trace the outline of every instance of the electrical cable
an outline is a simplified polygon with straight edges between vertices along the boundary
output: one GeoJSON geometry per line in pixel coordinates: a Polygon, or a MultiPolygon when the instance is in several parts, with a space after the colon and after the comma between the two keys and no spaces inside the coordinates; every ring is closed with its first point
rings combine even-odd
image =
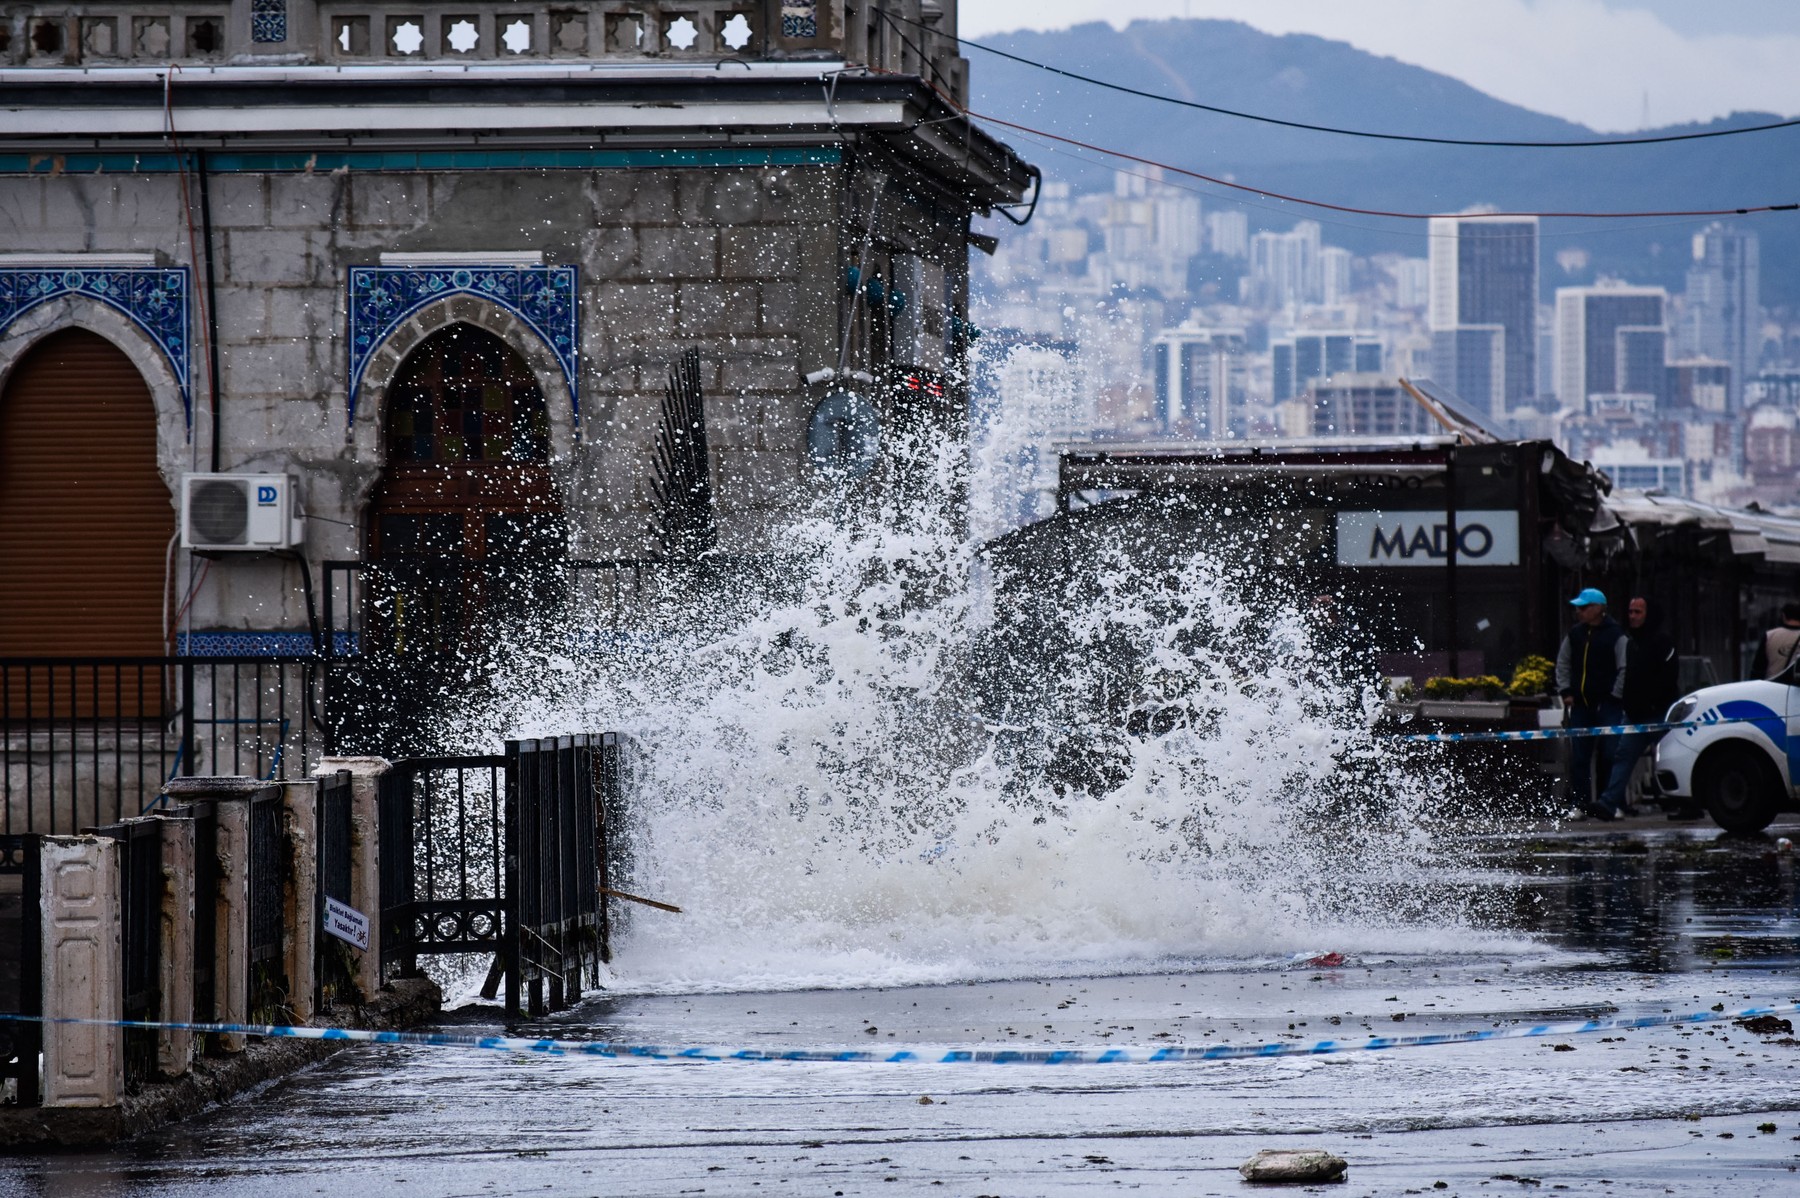
{"type": "MultiPolygon", "coordinates": [[[[200,269],[200,238],[195,226],[190,188],[189,156],[176,133],[173,113],[173,83],[181,65],[171,63],[163,78],[163,100],[164,134],[177,160],[180,196],[188,237],[190,263],[197,273],[200,269]]],[[[218,359],[212,288],[208,285],[196,297],[200,311],[200,328],[207,342],[208,392],[211,403],[209,418],[212,430],[212,470],[218,471],[218,359]]],[[[208,282],[212,271],[212,247],[210,243],[210,218],[208,213],[208,236],[205,248],[208,282]]],[[[194,422],[191,398],[186,398],[189,443],[193,442],[194,422]]],[[[203,193],[202,202],[209,209],[207,198],[203,193]]]]}
{"type": "Polygon", "coordinates": [[[953,41],[1017,63],[1108,90],[1219,115],[1295,129],[1349,137],[1424,144],[1484,148],[1572,149],[1659,144],[1710,139],[1800,126],[1800,118],[1734,128],[1690,133],[1618,138],[1600,138],[1571,141],[1547,141],[1457,138],[1402,134],[1314,124],[1226,108],[1136,88],[1104,80],[1004,51],[960,36],[943,33],[908,18],[889,15],[889,19],[904,22],[953,41]]]}
{"type": "Polygon", "coordinates": [[[211,559],[204,560],[197,576],[191,581],[188,593],[176,613],[171,625],[179,625],[184,617],[188,615],[192,604],[197,597],[200,589],[210,571],[211,559]]]}
{"type": "MultiPolygon", "coordinates": [[[[1340,204],[1288,194],[1268,188],[1239,183],[1127,152],[1098,145],[962,108],[971,117],[992,124],[1210,183],[1218,186],[1300,205],[1356,215],[1412,220],[1423,220],[1438,217],[1478,217],[1490,219],[1569,218],[1602,220],[1691,217],[1742,216],[1760,213],[1800,210],[1800,203],[1748,205],[1722,209],[1658,210],[1623,212],[1595,211],[1514,211],[1471,213],[1423,212],[1388,210],[1340,204]]],[[[948,102],[955,103],[940,91],[939,95],[948,102]]]]}
{"type": "Polygon", "coordinates": [[[172,532],[165,550],[165,567],[162,585],[161,607],[161,624],[165,656],[173,656],[173,626],[169,615],[173,597],[175,552],[179,538],[179,530],[172,532]]]}
{"type": "Polygon", "coordinates": [[[1735,206],[1731,208],[1628,211],[1568,211],[1424,212],[1377,209],[1317,200],[1221,178],[1121,150],[1110,148],[976,111],[963,104],[929,79],[883,68],[866,67],[870,74],[914,77],[953,110],[980,121],[1191,178],[1236,191],[1315,208],[1357,215],[1407,220],[1426,220],[1434,218],[1481,218],[1490,219],[1561,218],[1607,220],[1736,216],[1800,210],[1800,202],[1735,206]]]}
{"type": "MultiPolygon", "coordinates": [[[[1209,187],[1200,187],[1150,174],[1115,168],[1117,173],[1201,196],[1216,196],[1217,192],[1209,187]]],[[[1066,149],[1045,141],[1032,134],[1024,134],[1025,139],[1038,146],[1045,152],[1086,164],[1099,165],[1098,160],[1090,155],[1066,149]]],[[[1392,228],[1320,216],[1317,222],[1327,227],[1391,234],[1392,228]]],[[[1591,236],[1599,231],[1589,226],[1558,230],[1540,230],[1536,235],[1537,239],[1578,238],[1591,236]]],[[[1633,227],[1639,231],[1666,228],[1690,227],[1701,218],[1671,219],[1633,227]]],[[[1244,207],[1269,212],[1286,212],[1280,205],[1260,204],[1250,200],[1237,200],[1244,207]]],[[[1530,237],[1534,235],[1522,232],[1517,234],[1503,233],[1493,235],[1500,240],[1515,237],[1530,237]]],[[[1426,232],[1427,239],[1439,236],[1426,232]]]]}

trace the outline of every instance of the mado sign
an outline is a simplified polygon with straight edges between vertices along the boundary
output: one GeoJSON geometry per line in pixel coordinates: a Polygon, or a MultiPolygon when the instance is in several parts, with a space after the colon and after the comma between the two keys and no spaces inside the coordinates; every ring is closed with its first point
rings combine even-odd
{"type": "MultiPolygon", "coordinates": [[[[1446,565],[1449,553],[1449,524],[1447,512],[1360,512],[1340,511],[1337,515],[1337,563],[1344,567],[1421,567],[1446,565]]],[[[1518,512],[1469,510],[1456,513],[1457,559],[1458,566],[1512,566],[1520,563],[1518,512]]]]}

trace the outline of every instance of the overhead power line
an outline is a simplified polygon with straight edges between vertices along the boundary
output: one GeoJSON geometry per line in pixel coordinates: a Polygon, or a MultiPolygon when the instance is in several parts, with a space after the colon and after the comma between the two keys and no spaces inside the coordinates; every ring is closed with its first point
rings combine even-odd
{"type": "MultiPolygon", "coordinates": [[[[1202,196],[1216,196],[1217,192],[1209,186],[1202,186],[1181,178],[1168,178],[1165,172],[1156,174],[1117,167],[1115,172],[1202,196]]],[[[1023,139],[1046,153],[1065,157],[1074,162],[1092,165],[1101,160],[1093,154],[1065,147],[1042,139],[1034,134],[1022,133],[1023,139]]],[[[1499,234],[1500,237],[1534,236],[1540,240],[1581,238],[1591,236],[1599,227],[1586,225],[1540,230],[1534,234],[1499,234]]],[[[1318,223],[1327,227],[1373,232],[1392,231],[1385,227],[1328,216],[1317,216],[1318,223]]],[[[1670,228],[1689,228],[1706,217],[1690,218],[1674,218],[1634,226],[1634,232],[1670,228]]],[[[1267,212],[1287,211],[1277,202],[1258,202],[1246,199],[1239,202],[1245,207],[1267,212]]],[[[1429,239],[1433,235],[1428,232],[1424,235],[1429,239]]]]}
{"type": "MultiPolygon", "coordinates": [[[[1548,141],[1438,137],[1336,127],[1286,119],[1222,107],[1120,84],[1017,55],[976,41],[931,30],[937,34],[995,56],[1056,75],[1112,91],[1219,115],[1293,129],[1358,138],[1433,145],[1487,148],[1571,149],[1675,143],[1757,133],[1800,126],[1800,118],[1747,126],[1697,132],[1636,137],[1548,141]]],[[[889,15],[891,19],[924,29],[932,28],[909,18],[889,15]]]]}
{"type": "Polygon", "coordinates": [[[940,97],[971,118],[1112,157],[1137,163],[1218,186],[1269,198],[1327,210],[1358,215],[1414,220],[1450,217],[1626,219],[1727,216],[1800,210],[1800,203],[1750,205],[1713,209],[1630,211],[1520,211],[1468,213],[1402,211],[1345,205],[1288,194],[1271,189],[1232,181],[1127,152],[1102,146],[974,111],[958,104],[953,98],[939,90],[940,97]]]}

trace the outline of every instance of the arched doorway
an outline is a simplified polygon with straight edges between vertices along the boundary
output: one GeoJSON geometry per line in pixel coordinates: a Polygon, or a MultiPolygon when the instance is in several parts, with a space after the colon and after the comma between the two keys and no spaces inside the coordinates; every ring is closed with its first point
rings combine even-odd
{"type": "Polygon", "coordinates": [[[410,656],[455,652],[483,636],[499,620],[552,597],[563,584],[558,564],[566,553],[568,529],[549,469],[550,426],[542,389],[524,358],[493,333],[469,324],[454,324],[427,337],[402,363],[385,395],[385,471],[368,513],[368,550],[385,585],[370,593],[378,608],[368,626],[388,651],[410,656]]]}
{"type": "Polygon", "coordinates": [[[402,364],[386,394],[385,475],[370,510],[370,556],[376,559],[545,557],[563,553],[567,526],[553,491],[548,465],[549,425],[543,392],[524,358],[493,334],[469,324],[455,324],[426,338],[402,364]]]}
{"type": "Polygon", "coordinates": [[[163,617],[166,557],[176,524],[170,493],[157,467],[157,416],[148,386],[123,351],[95,333],[73,327],[47,336],[20,359],[0,395],[0,597],[0,656],[158,656],[166,653],[163,617]]]}

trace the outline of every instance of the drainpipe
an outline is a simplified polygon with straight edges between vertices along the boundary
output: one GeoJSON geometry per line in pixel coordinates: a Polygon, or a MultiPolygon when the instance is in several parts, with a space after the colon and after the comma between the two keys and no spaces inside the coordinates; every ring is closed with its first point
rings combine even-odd
{"type": "Polygon", "coordinates": [[[200,199],[203,243],[205,247],[205,276],[209,361],[209,398],[211,413],[210,469],[214,473],[221,472],[221,450],[218,327],[213,239],[206,151],[196,150],[196,169],[200,199]]]}

